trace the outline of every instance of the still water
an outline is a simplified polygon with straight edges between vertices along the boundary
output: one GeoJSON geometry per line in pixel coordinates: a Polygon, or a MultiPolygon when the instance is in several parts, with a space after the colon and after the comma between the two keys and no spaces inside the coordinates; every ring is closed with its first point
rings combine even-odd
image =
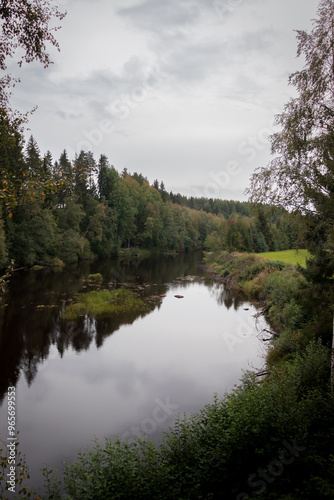
{"type": "Polygon", "coordinates": [[[16,386],[16,425],[19,432],[20,448],[26,455],[34,484],[38,486],[43,482],[39,470],[43,463],[59,467],[62,461],[73,459],[78,448],[90,445],[95,435],[100,439],[118,434],[132,439],[145,433],[149,439],[156,441],[161,438],[164,429],[173,424],[178,414],[194,412],[213,400],[214,393],[221,395],[238,383],[244,369],[262,369],[265,354],[260,332],[264,320],[255,319],[256,308],[225,290],[222,284],[213,281],[202,267],[202,254],[194,254],[171,257],[159,257],[142,260],[97,262],[70,267],[62,271],[46,270],[15,273],[0,311],[0,355],[1,365],[0,388],[0,440],[6,440],[7,400],[6,393],[9,386],[16,386]],[[98,321],[84,317],[75,323],[64,324],[59,317],[61,310],[76,294],[90,290],[92,286],[87,280],[88,274],[97,272],[103,275],[103,288],[130,287],[147,298],[153,297],[149,313],[140,317],[132,315],[98,321]]]}

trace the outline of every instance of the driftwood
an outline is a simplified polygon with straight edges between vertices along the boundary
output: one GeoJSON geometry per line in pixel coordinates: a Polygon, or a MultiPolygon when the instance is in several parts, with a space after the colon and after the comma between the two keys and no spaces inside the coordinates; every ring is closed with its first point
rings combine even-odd
{"type": "Polygon", "coordinates": [[[278,333],[265,329],[263,331],[268,333],[276,338],[279,338],[280,335],[278,333]]]}

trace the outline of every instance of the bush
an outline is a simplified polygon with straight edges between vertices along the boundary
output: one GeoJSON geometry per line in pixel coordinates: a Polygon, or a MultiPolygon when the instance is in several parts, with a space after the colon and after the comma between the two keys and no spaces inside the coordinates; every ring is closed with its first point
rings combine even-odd
{"type": "Polygon", "coordinates": [[[57,252],[62,260],[67,263],[74,263],[81,259],[91,257],[90,245],[87,239],[83,237],[73,229],[69,229],[63,233],[57,252]]]}
{"type": "Polygon", "coordinates": [[[89,274],[88,276],[88,280],[98,282],[103,280],[101,279],[103,279],[101,274],[100,273],[97,273],[93,274],[89,274]]]}
{"type": "Polygon", "coordinates": [[[189,418],[179,418],[166,434],[159,449],[150,442],[139,440],[130,445],[126,440],[106,441],[104,447],[96,442],[94,447],[79,455],[76,461],[64,467],[64,489],[69,495],[68,500],[133,499],[215,499],[221,498],[296,499],[332,499],[334,480],[334,468],[323,467],[333,459],[334,429],[332,422],[334,403],[329,391],[330,369],[330,353],[318,343],[312,342],[303,353],[298,354],[293,362],[274,369],[268,379],[260,383],[254,374],[246,373],[239,387],[220,399],[216,396],[213,402],[189,418]],[[254,477],[258,478],[262,470],[269,480],[262,481],[263,491],[255,489],[254,477]],[[277,475],[277,462],[283,450],[289,461],[280,463],[281,472],[277,475]],[[276,468],[271,468],[271,463],[276,463],[276,468]]]}
{"type": "Polygon", "coordinates": [[[263,293],[268,299],[271,302],[278,306],[282,306],[291,300],[302,287],[306,285],[306,281],[298,271],[291,266],[286,269],[272,273],[270,277],[266,281],[263,293]]]}

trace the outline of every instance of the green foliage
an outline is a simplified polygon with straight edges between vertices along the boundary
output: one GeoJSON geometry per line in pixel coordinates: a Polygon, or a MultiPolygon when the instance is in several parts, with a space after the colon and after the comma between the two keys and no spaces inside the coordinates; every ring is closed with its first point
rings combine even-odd
{"type": "MultiPolygon", "coordinates": [[[[1,219],[0,221],[0,269],[4,268],[7,262],[8,257],[6,243],[6,239],[5,234],[3,221],[1,219]]],[[[1,216],[1,211],[0,214],[1,216]]]]}
{"type": "Polygon", "coordinates": [[[54,257],[51,261],[51,265],[57,268],[61,268],[65,265],[63,261],[57,257],[54,257]]]}
{"type": "Polygon", "coordinates": [[[88,280],[94,281],[98,282],[103,280],[101,279],[103,279],[101,274],[100,273],[96,273],[94,274],[89,274],[88,276],[88,280]]]}
{"type": "Polygon", "coordinates": [[[272,302],[276,305],[283,306],[293,298],[301,287],[306,285],[306,281],[296,269],[292,266],[287,266],[281,271],[276,271],[270,274],[267,279],[265,285],[263,292],[265,297],[267,298],[267,302],[272,302]]]}
{"type": "Polygon", "coordinates": [[[55,221],[51,212],[46,209],[41,209],[36,205],[29,210],[15,214],[8,229],[8,233],[7,242],[9,255],[15,260],[16,264],[26,266],[31,266],[38,262],[45,260],[48,256],[53,255],[56,239],[56,234],[55,221]]]}
{"type": "Polygon", "coordinates": [[[104,318],[128,312],[146,312],[148,307],[143,300],[138,297],[134,292],[124,289],[117,289],[117,291],[107,291],[109,290],[93,291],[79,295],[76,303],[67,305],[61,316],[63,320],[74,320],[86,314],[99,318],[104,318]]]}
{"type": "Polygon", "coordinates": [[[266,252],[271,248],[277,250],[282,250],[288,248],[296,244],[296,237],[292,230],[292,221],[287,211],[274,212],[265,216],[263,210],[260,214],[252,217],[236,214],[231,215],[228,219],[223,219],[213,233],[209,235],[205,242],[206,247],[211,251],[225,250],[229,252],[237,251],[258,252],[266,252]]]}
{"type": "MultiPolygon", "coordinates": [[[[188,198],[166,192],[163,182],[154,187],[140,174],[136,173],[132,175],[125,169],[121,175],[110,165],[106,156],[102,154],[97,165],[92,153],[81,151],[71,163],[64,149],[58,161],[53,163],[51,153],[47,152],[42,159],[36,140],[30,137],[24,155],[22,140],[19,133],[9,149],[7,138],[3,156],[8,174],[3,181],[3,212],[5,221],[3,234],[0,227],[0,265],[5,263],[7,255],[21,265],[33,266],[57,257],[69,264],[94,255],[104,258],[119,254],[122,247],[145,249],[163,252],[176,251],[180,252],[202,248],[244,251],[260,251],[266,245],[261,227],[254,217],[249,217],[249,204],[229,201],[188,198]],[[10,204],[7,198],[7,192],[12,193],[10,204]],[[47,219],[53,224],[47,228],[47,219]],[[97,171],[97,185],[94,175],[97,171]]],[[[289,228],[287,211],[265,220],[275,241],[275,247],[284,246],[289,228]]],[[[0,153],[1,149],[1,130],[0,126],[0,153]]]]}
{"type": "Polygon", "coordinates": [[[60,229],[64,231],[69,230],[80,231],[80,226],[83,220],[85,213],[82,207],[75,196],[70,197],[65,197],[63,204],[55,209],[57,224],[60,229]]]}
{"type": "Polygon", "coordinates": [[[271,144],[274,157],[268,166],[259,169],[253,174],[249,190],[250,200],[260,206],[266,204],[288,209],[299,217],[307,247],[314,256],[318,255],[318,263],[322,262],[322,272],[332,277],[334,266],[334,246],[333,223],[334,206],[333,117],[332,95],[334,66],[333,50],[334,42],[334,5],[332,0],[320,0],[317,18],[313,20],[313,28],[311,32],[297,31],[298,46],[297,55],[304,57],[305,63],[303,69],[290,75],[289,82],[296,88],[296,96],[285,105],[282,113],[276,116],[276,123],[282,129],[271,136],[271,144]]]}
{"type": "Polygon", "coordinates": [[[240,498],[242,492],[252,498],[270,499],[331,499],[334,482],[334,467],[323,467],[326,462],[333,463],[334,429],[332,425],[334,402],[329,392],[330,364],[329,351],[323,348],[319,342],[309,344],[304,353],[297,354],[293,361],[273,370],[266,381],[259,382],[253,373],[245,374],[239,386],[231,393],[219,398],[215,396],[213,403],[207,405],[199,412],[187,417],[179,417],[173,427],[168,430],[159,448],[147,441],[140,439],[131,444],[126,440],[106,441],[103,447],[97,440],[92,448],[79,452],[76,460],[70,464],[65,463],[63,487],[68,499],[147,499],[168,500],[181,499],[240,498]],[[249,481],[252,476],[259,478],[262,469],[269,478],[262,493],[249,481]],[[273,475],[269,465],[283,455],[286,459],[280,473],[273,475]]]}
{"type": "Polygon", "coordinates": [[[57,252],[61,260],[62,260],[66,263],[72,263],[76,262],[81,259],[88,258],[91,256],[90,247],[88,240],[72,229],[67,229],[61,236],[58,245],[57,252]]]}
{"type": "Polygon", "coordinates": [[[274,341],[274,349],[268,353],[268,363],[273,364],[275,360],[279,361],[287,356],[292,357],[298,348],[306,345],[312,338],[321,338],[325,345],[330,345],[332,326],[331,294],[323,283],[315,287],[306,280],[303,269],[280,261],[267,260],[253,254],[230,254],[224,252],[215,254],[207,254],[205,260],[219,274],[224,277],[228,285],[240,290],[245,293],[251,299],[261,300],[266,307],[266,317],[272,328],[281,335],[279,339],[274,341]]]}
{"type": "Polygon", "coordinates": [[[19,441],[16,441],[15,450],[15,494],[8,491],[8,486],[10,486],[7,482],[8,480],[9,468],[11,464],[8,452],[7,443],[1,442],[0,440],[0,499],[5,500],[15,499],[26,500],[36,498],[36,490],[32,487],[27,485],[30,478],[30,471],[25,456],[20,449],[19,441]]]}

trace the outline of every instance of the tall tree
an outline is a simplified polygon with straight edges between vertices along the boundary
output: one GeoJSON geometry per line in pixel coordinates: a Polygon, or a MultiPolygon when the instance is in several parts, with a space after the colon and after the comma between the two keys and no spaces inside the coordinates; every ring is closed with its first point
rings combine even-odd
{"type": "MultiPolygon", "coordinates": [[[[14,58],[19,50],[18,63],[20,67],[25,62],[40,61],[46,68],[51,62],[50,57],[47,51],[47,44],[60,49],[53,33],[59,28],[50,26],[50,22],[55,19],[62,20],[65,14],[60,12],[51,0],[0,0],[0,69],[4,75],[0,77],[0,155],[2,159],[0,163],[0,185],[4,207],[4,213],[11,213],[18,201],[34,199],[33,192],[29,189],[29,196],[21,196],[20,191],[25,191],[27,180],[21,178],[22,170],[22,150],[23,128],[28,116],[12,109],[10,103],[11,90],[17,81],[10,75],[5,73],[8,59],[14,58]]],[[[35,186],[38,181],[37,178],[32,185],[35,186]]]]}
{"type": "Polygon", "coordinates": [[[75,181],[75,186],[74,191],[78,198],[80,203],[84,204],[86,200],[88,193],[94,189],[94,180],[93,176],[97,171],[96,163],[92,152],[87,152],[81,151],[79,155],[77,155],[74,161],[75,181]]]}
{"type": "Polygon", "coordinates": [[[334,0],[321,0],[318,11],[318,18],[314,21],[314,28],[310,34],[304,31],[297,31],[298,47],[297,56],[304,55],[306,63],[304,69],[289,76],[289,83],[297,88],[298,97],[293,98],[285,105],[283,113],[276,116],[276,123],[281,126],[281,130],[271,136],[272,155],[276,155],[268,166],[258,169],[251,178],[251,185],[248,191],[251,201],[258,203],[270,203],[309,216],[310,220],[326,221],[328,236],[333,232],[334,216],[334,58],[334,0]]]}
{"type": "MultiPolygon", "coordinates": [[[[281,130],[271,136],[272,153],[276,155],[269,165],[256,171],[252,177],[249,192],[251,201],[258,203],[267,203],[287,208],[293,213],[303,215],[304,227],[307,244],[314,257],[308,264],[307,275],[317,286],[321,285],[323,291],[322,300],[327,301],[329,308],[333,301],[334,243],[334,4],[333,0],[321,0],[318,9],[318,17],[314,20],[312,32],[297,31],[298,47],[297,55],[305,57],[305,64],[303,69],[292,74],[288,82],[296,88],[297,97],[293,98],[286,104],[283,112],[276,117],[277,124],[281,126],[281,130]]],[[[334,349],[333,351],[332,370],[334,388],[334,349]]]]}
{"type": "MultiPolygon", "coordinates": [[[[50,28],[50,23],[54,18],[62,20],[66,14],[59,11],[57,6],[54,5],[52,0],[1,0],[0,5],[0,69],[4,72],[7,68],[7,62],[8,58],[13,58],[16,54],[17,50],[21,50],[21,55],[18,61],[19,67],[24,62],[30,63],[35,60],[40,61],[46,68],[51,62],[50,57],[47,51],[47,44],[50,44],[59,50],[59,45],[53,33],[59,29],[59,27],[50,28]]],[[[15,80],[9,75],[4,74],[0,79],[0,106],[5,112],[8,118],[17,125],[22,124],[27,117],[12,111],[9,102],[9,90],[15,80]]]]}
{"type": "Polygon", "coordinates": [[[31,134],[27,143],[26,150],[25,159],[27,167],[29,177],[35,178],[41,175],[43,171],[42,164],[42,160],[40,155],[40,151],[37,143],[31,134]]]}

